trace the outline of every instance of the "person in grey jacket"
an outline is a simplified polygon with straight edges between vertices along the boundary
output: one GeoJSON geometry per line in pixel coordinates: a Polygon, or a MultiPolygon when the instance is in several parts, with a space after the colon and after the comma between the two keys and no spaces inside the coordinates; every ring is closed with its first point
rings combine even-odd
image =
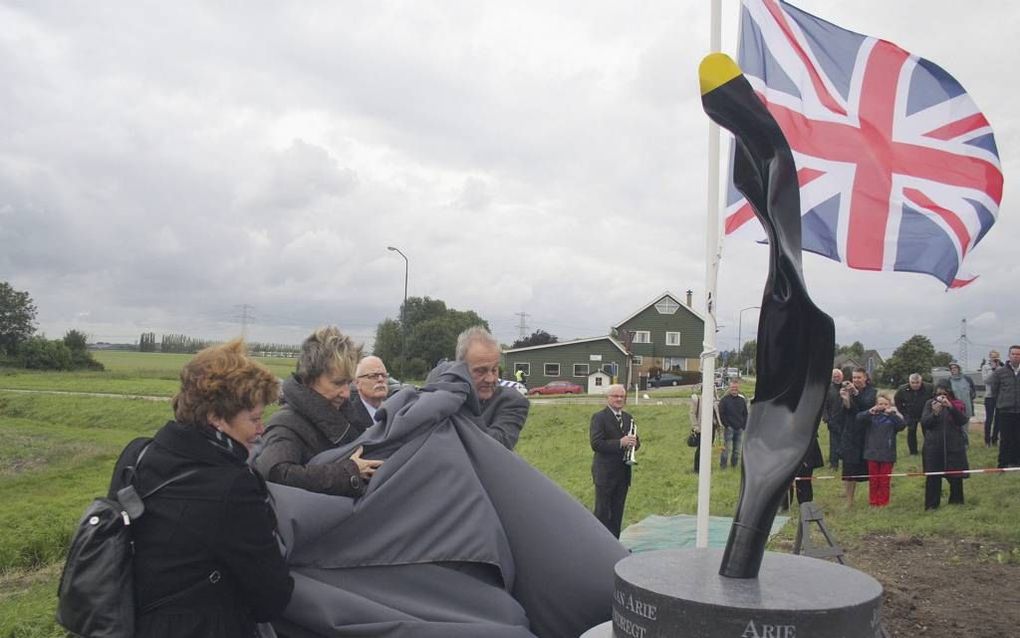
{"type": "Polygon", "coordinates": [[[311,491],[342,496],[359,496],[364,492],[365,483],[383,462],[361,458],[362,448],[357,448],[349,458],[325,465],[308,465],[309,461],[322,451],[344,445],[354,440],[362,433],[362,429],[348,420],[342,410],[350,395],[350,387],[360,355],[360,348],[334,326],[318,329],[304,341],[294,376],[284,382],[282,390],[282,408],[269,420],[260,450],[256,454],[253,465],[266,480],[311,491]]]}
{"type": "Polygon", "coordinates": [[[996,419],[998,423],[1000,435],[1000,443],[998,459],[998,468],[1020,466],[1020,345],[1013,345],[1009,347],[1008,362],[995,370],[991,378],[990,390],[996,398],[996,419]]]}
{"type": "Polygon", "coordinates": [[[513,450],[525,423],[530,407],[530,402],[516,390],[499,385],[499,368],[501,351],[497,340],[482,326],[474,326],[463,331],[458,337],[456,348],[456,360],[467,364],[481,407],[481,414],[474,419],[480,429],[508,449],[513,450]]]}
{"type": "Polygon", "coordinates": [[[998,351],[993,350],[988,353],[988,359],[982,363],[981,370],[982,377],[985,387],[984,406],[985,404],[984,438],[986,447],[992,447],[998,443],[999,435],[998,427],[994,420],[996,408],[995,396],[991,388],[991,381],[994,371],[1003,365],[998,351]]]}

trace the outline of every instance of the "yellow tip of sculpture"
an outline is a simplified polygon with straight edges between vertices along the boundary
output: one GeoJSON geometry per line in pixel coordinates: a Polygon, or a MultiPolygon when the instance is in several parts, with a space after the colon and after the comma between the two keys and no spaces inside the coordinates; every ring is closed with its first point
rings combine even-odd
{"type": "Polygon", "coordinates": [[[706,56],[702,61],[699,67],[700,90],[702,95],[706,94],[741,75],[741,71],[737,64],[727,55],[722,53],[714,53],[706,56]]]}

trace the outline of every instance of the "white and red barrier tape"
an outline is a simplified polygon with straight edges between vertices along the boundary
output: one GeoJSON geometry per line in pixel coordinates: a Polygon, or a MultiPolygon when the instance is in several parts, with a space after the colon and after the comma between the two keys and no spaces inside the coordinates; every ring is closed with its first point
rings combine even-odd
{"type": "Polygon", "coordinates": [[[1010,467],[1006,468],[991,468],[960,470],[953,470],[930,472],[904,472],[874,475],[867,474],[843,476],[827,476],[795,477],[794,481],[817,480],[839,480],[862,479],[869,479],[873,477],[918,477],[939,476],[958,477],[965,474],[993,474],[1020,471],[1020,467],[1010,467]]]}

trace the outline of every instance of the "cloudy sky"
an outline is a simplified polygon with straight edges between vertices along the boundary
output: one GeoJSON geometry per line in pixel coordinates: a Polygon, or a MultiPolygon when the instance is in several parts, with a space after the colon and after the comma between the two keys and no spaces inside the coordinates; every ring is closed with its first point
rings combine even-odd
{"type": "MultiPolygon", "coordinates": [[[[39,309],[40,329],[55,337],[73,326],[103,341],[135,341],[143,330],[221,339],[236,335],[247,310],[250,339],[296,343],[316,325],[334,323],[369,342],[380,319],[398,315],[405,263],[386,246],[398,246],[410,259],[409,294],[444,299],[452,308],[477,310],[505,343],[517,337],[518,312],[526,312],[528,329],[542,328],[564,339],[598,335],[665,290],[693,290],[697,307],[704,303],[707,119],[701,110],[696,71],[710,39],[707,1],[529,1],[218,3],[182,2],[0,2],[0,278],[32,294],[39,309]]],[[[797,6],[851,29],[884,38],[946,67],[969,91],[994,126],[1007,183],[999,221],[965,264],[980,279],[951,293],[932,276],[852,271],[814,255],[804,257],[809,287],[817,303],[836,319],[838,342],[858,340],[887,354],[912,333],[928,334],[939,348],[956,352],[961,320],[967,318],[972,366],[988,348],[1020,341],[1015,177],[1020,169],[1020,131],[1015,74],[1018,10],[996,1],[921,0],[800,1],[797,6]]],[[[759,304],[768,249],[749,242],[727,241],[719,277],[719,346],[736,346],[739,309],[759,304]]],[[[737,2],[725,0],[723,49],[735,53],[737,2]]],[[[754,332],[756,315],[744,312],[744,339],[754,332]]]]}

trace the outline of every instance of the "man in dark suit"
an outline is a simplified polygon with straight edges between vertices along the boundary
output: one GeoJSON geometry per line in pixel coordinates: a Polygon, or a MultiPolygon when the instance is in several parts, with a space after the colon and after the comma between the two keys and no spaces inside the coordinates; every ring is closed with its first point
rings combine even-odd
{"type": "Polygon", "coordinates": [[[374,416],[376,411],[387,397],[388,391],[388,372],[382,360],[375,356],[366,356],[358,363],[353,384],[355,392],[351,393],[350,399],[344,404],[345,417],[362,431],[374,424],[374,416]]]}
{"type": "Polygon", "coordinates": [[[590,424],[590,444],[594,452],[592,474],[595,487],[595,504],[594,515],[615,537],[619,538],[627,493],[631,482],[631,466],[625,463],[624,456],[628,448],[637,449],[640,445],[637,436],[630,434],[633,420],[630,414],[622,410],[627,398],[625,387],[615,383],[607,389],[607,407],[593,415],[590,424]]]}

